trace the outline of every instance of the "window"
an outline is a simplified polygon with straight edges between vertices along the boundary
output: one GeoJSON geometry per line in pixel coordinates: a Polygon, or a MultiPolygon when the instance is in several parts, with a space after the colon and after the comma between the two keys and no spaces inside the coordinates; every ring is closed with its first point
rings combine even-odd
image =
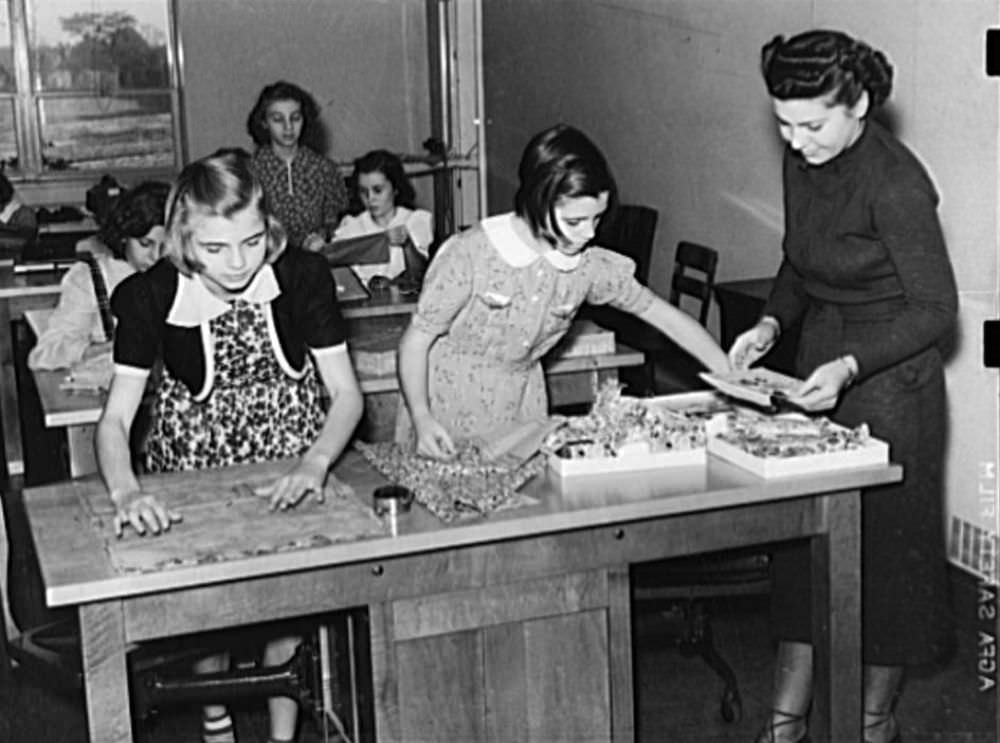
{"type": "Polygon", "coordinates": [[[180,163],[179,104],[171,0],[0,0],[0,157],[5,168],[25,176],[82,173],[92,176],[95,171],[174,169],[180,163]]]}

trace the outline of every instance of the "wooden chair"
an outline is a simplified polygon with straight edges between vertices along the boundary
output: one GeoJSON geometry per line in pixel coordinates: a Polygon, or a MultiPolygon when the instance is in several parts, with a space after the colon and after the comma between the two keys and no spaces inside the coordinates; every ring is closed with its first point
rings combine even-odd
{"type": "MultiPolygon", "coordinates": [[[[652,252],[658,219],[658,211],[648,206],[621,204],[602,219],[593,243],[627,256],[636,263],[635,277],[644,285],[648,285],[652,252]]],[[[586,305],[581,309],[580,317],[590,319],[615,333],[617,341],[641,351],[642,340],[648,336],[647,325],[633,316],[609,306],[596,306],[586,305]]],[[[649,393],[652,376],[652,366],[648,360],[639,370],[623,369],[621,375],[630,394],[641,395],[649,393]]]]}
{"type": "MultiPolygon", "coordinates": [[[[675,637],[675,643],[682,653],[699,655],[724,683],[720,698],[720,716],[729,723],[742,716],[742,703],[734,672],[714,647],[708,599],[766,592],[769,586],[768,575],[769,556],[757,550],[736,553],[728,552],[639,565],[633,569],[633,598],[638,608],[657,613],[660,621],[675,637]]],[[[689,312],[703,325],[707,323],[718,262],[718,252],[712,248],[682,240],[677,247],[669,297],[670,303],[689,312]]],[[[693,390],[704,386],[697,375],[702,368],[701,363],[657,333],[659,343],[652,352],[660,375],[656,377],[654,389],[659,393],[693,390]],[[664,390],[663,375],[669,376],[669,388],[664,390]]]]}
{"type": "MultiPolygon", "coordinates": [[[[702,325],[706,325],[709,314],[719,256],[715,249],[689,241],[680,241],[677,246],[668,299],[671,304],[686,311],[698,320],[702,325]]],[[[700,389],[705,386],[697,374],[704,369],[700,363],[668,338],[647,326],[640,337],[639,348],[646,353],[649,370],[649,381],[648,394],[662,394],[700,389]]]]}

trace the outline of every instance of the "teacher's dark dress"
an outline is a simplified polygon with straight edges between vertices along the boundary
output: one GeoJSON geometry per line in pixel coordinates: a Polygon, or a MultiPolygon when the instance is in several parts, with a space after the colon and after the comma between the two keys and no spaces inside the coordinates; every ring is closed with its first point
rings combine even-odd
{"type": "MultiPolygon", "coordinates": [[[[788,149],[783,166],[785,219],[784,258],[765,311],[787,327],[801,316],[803,327],[796,366],[803,379],[818,366],[849,353],[858,360],[859,377],[843,395],[831,417],[846,426],[867,422],[875,436],[890,442],[892,460],[905,466],[903,483],[866,490],[862,503],[863,647],[865,663],[880,665],[918,664],[932,660],[950,644],[952,628],[947,589],[942,508],[946,413],[941,348],[952,331],[957,309],[957,291],[936,211],[938,197],[926,170],[906,147],[876,122],[868,122],[859,140],[832,161],[814,168],[788,149]]],[[[808,550],[800,544],[774,553],[773,630],[778,639],[809,641],[808,550]]]]}

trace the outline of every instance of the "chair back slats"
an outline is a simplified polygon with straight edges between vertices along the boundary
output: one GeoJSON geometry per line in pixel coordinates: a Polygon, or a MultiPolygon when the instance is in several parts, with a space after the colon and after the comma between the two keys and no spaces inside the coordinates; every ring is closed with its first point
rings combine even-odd
{"type": "Polygon", "coordinates": [[[593,243],[632,258],[636,264],[636,277],[644,284],[648,284],[652,248],[658,219],[658,211],[650,207],[638,205],[619,205],[602,220],[593,243]]]}
{"type": "Polygon", "coordinates": [[[689,296],[696,300],[697,306],[696,316],[702,325],[706,324],[711,302],[711,297],[718,260],[718,251],[708,247],[687,241],[680,241],[675,256],[675,265],[671,283],[669,300],[671,304],[679,307],[683,296],[689,296]]]}

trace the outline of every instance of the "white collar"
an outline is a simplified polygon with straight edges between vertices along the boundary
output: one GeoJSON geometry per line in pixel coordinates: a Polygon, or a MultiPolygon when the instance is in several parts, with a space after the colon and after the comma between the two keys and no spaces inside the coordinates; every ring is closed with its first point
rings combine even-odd
{"type": "Polygon", "coordinates": [[[520,268],[530,265],[542,257],[558,270],[565,272],[576,270],[582,259],[582,252],[571,257],[552,248],[541,254],[522,239],[514,227],[515,214],[513,212],[485,218],[482,222],[484,232],[503,260],[512,266],[520,268]]]}
{"type": "Polygon", "coordinates": [[[13,197],[0,213],[0,222],[7,223],[12,218],[14,214],[22,205],[16,197],[13,197]]]}
{"type": "MultiPolygon", "coordinates": [[[[179,273],[177,292],[167,317],[168,324],[180,327],[196,327],[226,313],[231,308],[231,304],[215,295],[207,288],[199,275],[195,274],[189,277],[179,273]]],[[[281,294],[271,263],[265,264],[244,291],[232,298],[258,304],[268,303],[281,294]]]]}

